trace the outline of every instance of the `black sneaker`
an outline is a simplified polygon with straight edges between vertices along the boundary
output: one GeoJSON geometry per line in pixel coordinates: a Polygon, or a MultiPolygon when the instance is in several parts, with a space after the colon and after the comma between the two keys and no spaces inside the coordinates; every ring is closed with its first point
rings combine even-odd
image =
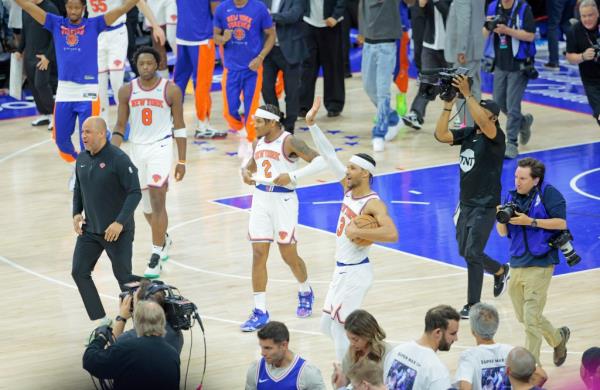
{"type": "Polygon", "coordinates": [[[560,344],[554,348],[553,359],[554,364],[558,367],[562,365],[565,361],[567,356],[567,350],[566,345],[570,337],[570,329],[567,327],[560,327],[559,331],[562,337],[560,344]]]}
{"type": "Polygon", "coordinates": [[[467,304],[461,309],[460,313],[461,319],[469,319],[469,316],[470,310],[473,305],[474,304],[467,304]]]}
{"type": "Polygon", "coordinates": [[[531,127],[534,120],[533,116],[530,114],[524,114],[523,117],[522,126],[519,132],[520,140],[519,138],[520,144],[525,145],[529,142],[531,135],[531,127]]]}
{"type": "Polygon", "coordinates": [[[416,112],[415,111],[411,111],[406,115],[402,117],[402,119],[405,125],[410,127],[416,130],[420,130],[422,128],[423,120],[418,118],[418,116],[416,112]]]}
{"type": "Polygon", "coordinates": [[[556,71],[556,72],[560,71],[560,67],[558,64],[550,62],[548,62],[543,65],[545,69],[552,71],[556,71]]]}
{"type": "Polygon", "coordinates": [[[503,265],[504,271],[501,275],[498,276],[494,275],[494,286],[493,293],[496,298],[500,296],[505,292],[508,285],[508,281],[510,277],[510,266],[508,262],[507,264],[503,265]]]}

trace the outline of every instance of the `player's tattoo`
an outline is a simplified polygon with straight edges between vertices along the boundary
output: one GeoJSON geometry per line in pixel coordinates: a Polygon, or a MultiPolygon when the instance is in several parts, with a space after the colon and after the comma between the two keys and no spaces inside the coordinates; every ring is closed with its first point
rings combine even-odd
{"type": "Polygon", "coordinates": [[[307,146],[305,142],[293,136],[289,138],[290,140],[292,148],[292,153],[308,161],[310,161],[319,155],[316,151],[307,146]]]}

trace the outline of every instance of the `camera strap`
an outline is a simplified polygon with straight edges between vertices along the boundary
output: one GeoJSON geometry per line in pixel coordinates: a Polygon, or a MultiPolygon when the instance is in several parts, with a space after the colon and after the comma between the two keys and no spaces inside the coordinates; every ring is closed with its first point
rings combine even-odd
{"type": "MultiPolygon", "coordinates": [[[[523,5],[520,0],[515,0],[512,7],[510,17],[506,26],[511,27],[515,24],[516,20],[516,14],[518,11],[523,5]]],[[[499,16],[501,11],[503,10],[502,6],[502,2],[503,1],[499,0],[497,2],[496,12],[496,16],[499,16]]]]}

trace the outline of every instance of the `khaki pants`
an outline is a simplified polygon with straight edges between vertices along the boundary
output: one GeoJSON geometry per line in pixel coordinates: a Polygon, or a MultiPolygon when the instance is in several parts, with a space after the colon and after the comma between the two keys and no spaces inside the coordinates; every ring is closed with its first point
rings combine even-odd
{"type": "Polygon", "coordinates": [[[542,337],[543,336],[548,344],[553,348],[559,345],[562,338],[559,332],[542,314],[546,303],[547,293],[553,273],[554,266],[546,267],[534,267],[512,268],[508,290],[518,321],[524,325],[526,335],[525,348],[533,354],[538,364],[541,365],[539,359],[542,337]]]}

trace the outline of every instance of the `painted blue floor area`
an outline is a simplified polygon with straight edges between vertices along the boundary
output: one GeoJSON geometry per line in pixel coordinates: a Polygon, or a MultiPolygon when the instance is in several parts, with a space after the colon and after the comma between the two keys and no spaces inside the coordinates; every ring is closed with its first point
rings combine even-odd
{"type": "MultiPolygon", "coordinates": [[[[384,246],[465,268],[465,263],[458,253],[452,216],[459,197],[459,168],[457,164],[386,174],[375,177],[373,187],[387,204],[391,216],[399,229],[400,239],[398,243],[384,246]],[[407,201],[420,203],[398,203],[407,201]]],[[[554,272],[560,274],[591,269],[600,267],[600,168],[600,142],[526,154],[544,161],[547,168],[546,181],[559,189],[567,201],[567,223],[575,239],[573,245],[583,260],[571,269],[561,257],[561,263],[554,272]],[[570,185],[571,180],[579,175],[575,185],[576,191],[570,185]]],[[[300,203],[299,224],[331,232],[335,231],[343,193],[340,183],[329,183],[297,189],[300,203]]],[[[508,261],[508,239],[501,238],[493,229],[486,250],[487,254],[501,262],[508,261]]],[[[503,173],[503,198],[506,191],[514,188],[514,173],[517,161],[505,161],[503,173]]],[[[251,207],[251,195],[231,198],[217,199],[216,202],[243,209],[251,207]]],[[[334,237],[330,237],[331,245],[334,245],[334,237]]]]}

